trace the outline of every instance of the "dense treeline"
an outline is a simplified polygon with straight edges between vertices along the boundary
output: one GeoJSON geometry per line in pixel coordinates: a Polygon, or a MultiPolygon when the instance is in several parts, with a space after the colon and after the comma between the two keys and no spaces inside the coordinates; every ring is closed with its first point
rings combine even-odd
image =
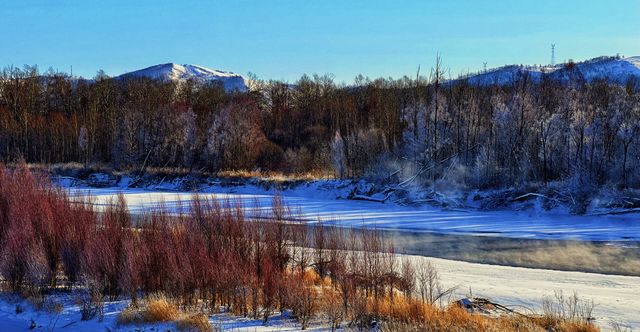
{"type": "Polygon", "coordinates": [[[417,174],[426,182],[446,178],[468,187],[482,188],[566,180],[583,187],[610,184],[631,187],[640,187],[640,146],[637,135],[640,128],[640,95],[637,84],[630,82],[624,86],[603,81],[564,85],[547,78],[537,83],[525,75],[517,76],[509,86],[476,86],[465,81],[445,82],[440,62],[428,77],[370,80],[359,76],[350,86],[337,85],[330,76],[304,76],[293,85],[275,81],[252,81],[252,92],[227,94],[221,86],[213,84],[162,82],[140,79],[124,81],[110,79],[100,72],[92,81],[71,79],[65,74],[50,72],[41,75],[35,67],[5,68],[0,77],[0,159],[5,161],[106,163],[117,168],[148,166],[181,167],[213,171],[228,169],[257,169],[290,172],[322,171],[346,177],[368,174],[410,176],[417,174]]]}
{"type": "Polygon", "coordinates": [[[537,316],[512,315],[497,319],[471,314],[456,306],[437,306],[448,302],[450,291],[442,287],[437,271],[428,262],[414,263],[408,258],[395,257],[393,244],[382,238],[376,230],[351,231],[286,221],[296,219],[278,198],[259,221],[245,219],[243,206],[196,197],[186,213],[176,215],[160,211],[139,216],[134,220],[127,209],[123,196],[100,212],[94,210],[88,203],[68,198],[64,191],[49,184],[46,179],[32,175],[24,165],[11,171],[0,166],[0,288],[42,300],[53,293],[75,289],[82,307],[82,320],[93,319],[100,311],[104,301],[125,298],[131,299],[133,310],[139,305],[139,298],[163,294],[185,308],[198,307],[208,313],[219,313],[221,307],[238,315],[260,317],[266,322],[274,312],[291,309],[304,330],[314,317],[321,317],[335,329],[346,323],[353,327],[366,327],[377,321],[412,325],[408,330],[470,331],[543,331],[549,328],[559,331],[597,331],[587,319],[591,312],[569,317],[555,315],[537,316]]]}

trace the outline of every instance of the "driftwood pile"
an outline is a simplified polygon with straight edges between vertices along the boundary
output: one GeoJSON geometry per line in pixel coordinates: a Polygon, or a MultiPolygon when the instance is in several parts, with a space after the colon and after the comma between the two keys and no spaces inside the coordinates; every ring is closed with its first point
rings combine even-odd
{"type": "MultiPolygon", "coordinates": [[[[525,307],[521,307],[530,313],[526,314],[497,303],[485,298],[471,297],[463,298],[454,303],[468,312],[484,315],[490,317],[499,317],[505,315],[514,315],[524,317],[530,319],[536,319],[543,318],[543,315],[537,314],[525,307]]],[[[596,320],[589,311],[583,318],[576,316],[569,317],[569,319],[583,319],[588,323],[592,323],[596,320]]]]}
{"type": "Polygon", "coordinates": [[[472,297],[470,298],[464,298],[457,301],[457,305],[471,313],[479,313],[484,315],[493,316],[498,316],[506,314],[512,314],[524,316],[528,316],[507,307],[503,305],[496,303],[485,298],[472,297]]]}

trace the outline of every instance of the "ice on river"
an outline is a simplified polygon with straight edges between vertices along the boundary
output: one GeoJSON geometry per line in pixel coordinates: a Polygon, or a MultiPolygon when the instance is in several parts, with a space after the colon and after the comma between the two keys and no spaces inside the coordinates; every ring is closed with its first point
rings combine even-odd
{"type": "MultiPolygon", "coordinates": [[[[594,241],[640,241],[640,214],[596,216],[577,216],[566,213],[531,211],[466,211],[448,210],[427,206],[403,206],[391,203],[384,203],[338,199],[333,195],[316,187],[304,187],[286,191],[280,195],[287,206],[297,212],[297,216],[312,222],[348,227],[375,227],[379,229],[464,235],[500,236],[514,238],[551,239],[594,241]]],[[[124,195],[131,213],[140,213],[157,209],[167,209],[174,212],[181,210],[186,211],[194,197],[194,193],[157,190],[110,188],[69,188],[70,193],[74,196],[90,195],[95,205],[99,208],[109,204],[120,192],[124,195]]],[[[223,201],[241,202],[247,211],[248,216],[264,215],[270,208],[275,193],[251,186],[229,187],[214,187],[198,194],[202,197],[223,201]]]]}

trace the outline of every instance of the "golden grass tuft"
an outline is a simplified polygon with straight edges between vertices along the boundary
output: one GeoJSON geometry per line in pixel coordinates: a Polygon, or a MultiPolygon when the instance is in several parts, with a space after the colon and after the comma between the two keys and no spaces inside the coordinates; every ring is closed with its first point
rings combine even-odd
{"type": "Polygon", "coordinates": [[[600,331],[598,328],[593,325],[578,323],[573,322],[571,323],[564,323],[560,324],[560,326],[559,331],[568,332],[596,332],[600,331]]]}
{"type": "Polygon", "coordinates": [[[470,313],[455,304],[442,308],[427,304],[415,299],[406,297],[399,293],[395,293],[392,300],[388,294],[381,298],[376,303],[372,297],[367,298],[366,310],[370,313],[377,311],[383,322],[381,329],[385,331],[434,331],[451,332],[478,331],[501,332],[542,332],[550,330],[561,332],[599,332],[598,327],[587,322],[551,321],[542,317],[528,317],[514,314],[491,317],[479,314],[470,313]]]}
{"type": "Polygon", "coordinates": [[[142,323],[162,322],[175,321],[180,317],[180,310],[163,295],[157,294],[149,297],[141,307],[137,307],[131,306],[120,312],[117,319],[118,323],[122,325],[142,323]]]}
{"type": "Polygon", "coordinates": [[[299,173],[286,173],[270,171],[240,170],[225,170],[223,171],[219,171],[216,175],[223,178],[256,178],[276,182],[299,181],[303,181],[327,179],[335,179],[335,174],[326,171],[318,170],[299,173]]]}
{"type": "Polygon", "coordinates": [[[196,315],[191,315],[178,320],[177,327],[179,331],[198,332],[204,332],[211,331],[212,327],[209,321],[207,316],[203,314],[194,314],[196,315]]]}
{"type": "Polygon", "coordinates": [[[117,318],[117,323],[120,325],[139,324],[144,322],[144,315],[141,308],[130,306],[123,310],[118,313],[117,318]]]}
{"type": "Polygon", "coordinates": [[[391,307],[381,306],[382,313],[389,315],[391,319],[383,323],[382,331],[427,331],[460,332],[466,331],[473,332],[479,331],[498,332],[543,332],[547,331],[568,332],[596,332],[600,331],[597,326],[584,322],[557,322],[552,326],[547,326],[539,319],[516,315],[505,315],[497,317],[491,317],[470,313],[460,307],[452,305],[444,309],[440,309],[414,301],[409,301],[404,304],[399,300],[393,307],[393,312],[384,311],[391,307]]]}
{"type": "Polygon", "coordinates": [[[160,322],[173,321],[179,318],[180,313],[177,307],[168,300],[165,296],[161,295],[154,295],[149,298],[147,306],[145,313],[145,320],[148,322],[160,322]]]}
{"type": "Polygon", "coordinates": [[[548,326],[547,330],[562,332],[598,332],[601,330],[596,326],[585,322],[565,321],[556,322],[550,326],[548,326]]]}

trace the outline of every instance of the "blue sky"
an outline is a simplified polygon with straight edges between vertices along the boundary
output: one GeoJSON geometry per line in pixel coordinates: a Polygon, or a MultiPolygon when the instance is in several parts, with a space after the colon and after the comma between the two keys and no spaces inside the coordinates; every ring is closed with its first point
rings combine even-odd
{"type": "Polygon", "coordinates": [[[414,75],[417,67],[430,68],[438,52],[452,75],[480,69],[485,61],[492,67],[508,64],[547,64],[550,60],[550,43],[556,42],[558,61],[570,58],[577,60],[619,53],[627,56],[640,55],[640,1],[558,1],[445,1],[411,0],[401,1],[322,1],[318,0],[282,1],[205,1],[136,1],[0,0],[0,66],[36,64],[43,70],[51,68],[67,71],[73,65],[74,74],[92,77],[99,68],[112,75],[166,62],[188,63],[245,74],[251,71],[262,78],[293,81],[305,73],[333,73],[339,81],[351,82],[358,73],[372,77],[414,75]]]}

